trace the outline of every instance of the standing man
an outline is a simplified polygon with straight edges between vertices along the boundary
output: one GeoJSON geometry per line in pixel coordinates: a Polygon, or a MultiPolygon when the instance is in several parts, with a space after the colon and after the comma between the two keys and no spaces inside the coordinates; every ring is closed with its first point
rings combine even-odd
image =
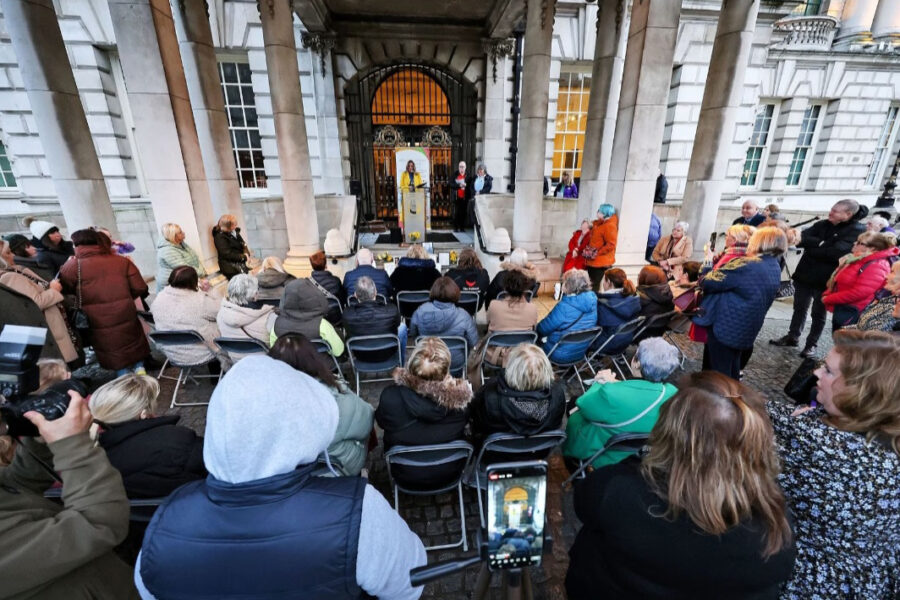
{"type": "Polygon", "coordinates": [[[793,276],[795,287],[793,314],[788,334],[780,338],[769,341],[771,345],[796,347],[806,320],[807,312],[812,304],[812,323],[803,351],[799,354],[805,358],[815,355],[817,343],[826,323],[827,311],[821,297],[829,278],[837,267],[840,258],[850,252],[858,236],[867,229],[860,221],[868,215],[868,208],[849,198],[838,202],[832,207],[826,220],[819,221],[803,231],[798,245],[804,252],[793,276]]]}
{"type": "Polygon", "coordinates": [[[454,231],[464,231],[467,225],[467,213],[468,201],[473,198],[474,194],[473,178],[466,175],[466,170],[467,166],[465,161],[460,161],[458,165],[458,172],[450,184],[451,189],[454,190],[454,203],[455,207],[454,216],[454,231]]]}
{"type": "Polygon", "coordinates": [[[657,178],[656,183],[654,197],[654,203],[665,203],[667,195],[668,185],[667,179],[664,174],[660,171],[657,178]]]}
{"type": "Polygon", "coordinates": [[[757,227],[767,219],[765,215],[759,212],[757,204],[751,200],[746,200],[743,204],[741,210],[741,217],[739,217],[733,221],[733,225],[747,225],[757,227]]]}

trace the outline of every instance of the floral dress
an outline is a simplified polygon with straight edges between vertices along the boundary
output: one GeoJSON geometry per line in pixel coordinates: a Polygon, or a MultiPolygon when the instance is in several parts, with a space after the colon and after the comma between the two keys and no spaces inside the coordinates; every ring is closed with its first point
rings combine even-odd
{"type": "Polygon", "coordinates": [[[823,422],[824,410],[816,409],[792,418],[793,406],[770,401],[768,406],[782,463],[782,473],[779,480],[794,518],[797,556],[792,577],[782,588],[781,598],[795,600],[853,599],[864,600],[893,600],[900,589],[900,455],[876,441],[867,442],[864,435],[839,430],[823,422]]]}
{"type": "Polygon", "coordinates": [[[883,331],[888,332],[892,331],[896,319],[892,315],[895,304],[900,300],[900,296],[893,295],[881,299],[877,299],[866,307],[860,315],[858,322],[854,325],[845,327],[846,330],[851,328],[868,331],[883,331]]]}

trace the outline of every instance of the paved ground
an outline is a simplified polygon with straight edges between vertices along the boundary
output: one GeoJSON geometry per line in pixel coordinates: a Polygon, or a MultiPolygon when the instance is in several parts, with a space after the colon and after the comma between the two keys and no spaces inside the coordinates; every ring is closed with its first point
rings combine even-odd
{"type": "MultiPolygon", "coordinates": [[[[572,508],[571,492],[563,493],[559,484],[568,476],[558,452],[550,458],[550,484],[548,490],[548,506],[549,530],[555,541],[552,555],[545,557],[544,566],[531,572],[536,600],[565,598],[564,581],[568,560],[567,552],[580,526],[572,508]]],[[[786,331],[791,312],[791,303],[778,301],[773,305],[757,341],[754,354],[745,372],[745,381],[771,398],[783,398],[782,387],[801,361],[795,349],[777,348],[766,343],[769,339],[780,336],[786,331]]],[[[455,494],[446,494],[435,497],[401,497],[401,513],[415,532],[429,545],[444,544],[459,535],[460,521],[458,503],[455,494]]],[[[478,567],[472,567],[463,572],[427,586],[423,598],[458,599],[469,598],[478,573],[478,567]]],[[[174,412],[182,415],[182,423],[202,432],[205,426],[205,407],[186,407],[168,411],[168,404],[174,385],[171,380],[163,380],[159,413],[174,412]]],[[[369,481],[388,498],[392,497],[380,446],[368,456],[369,481]]],[[[466,490],[466,521],[470,541],[473,545],[479,517],[476,497],[471,490],[466,490]]],[[[691,343],[685,336],[678,336],[679,344],[687,353],[685,369],[690,371],[699,369],[703,346],[691,343]]],[[[198,386],[190,385],[179,393],[180,401],[207,401],[213,388],[208,382],[198,386]]],[[[94,386],[112,377],[112,373],[89,367],[77,374],[90,377],[94,386]]],[[[370,384],[363,387],[363,397],[376,406],[383,384],[370,384]]],[[[466,554],[459,550],[428,553],[432,563],[466,554]]],[[[554,304],[552,298],[539,297],[540,314],[546,314],[554,304]]],[[[824,356],[832,343],[827,329],[820,346],[819,356],[824,356]]],[[[493,583],[491,598],[501,598],[499,577],[493,583]]],[[[174,369],[167,369],[167,375],[175,375],[174,369]]]]}

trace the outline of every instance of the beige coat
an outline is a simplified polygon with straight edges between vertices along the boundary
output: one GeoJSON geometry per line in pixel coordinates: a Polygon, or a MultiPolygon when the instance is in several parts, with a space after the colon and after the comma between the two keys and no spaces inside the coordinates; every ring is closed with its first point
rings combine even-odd
{"type": "Polygon", "coordinates": [[[219,300],[203,292],[176,288],[167,285],[156,297],[151,307],[154,318],[156,329],[162,331],[183,330],[187,329],[194,330],[201,334],[209,347],[205,350],[199,347],[187,347],[174,346],[166,348],[166,355],[182,364],[198,364],[212,359],[215,355],[214,339],[220,335],[216,320],[220,304],[219,300]]]}
{"type": "Polygon", "coordinates": [[[0,273],[0,283],[18,293],[31,299],[43,312],[50,332],[54,338],[64,361],[71,362],[78,359],[78,354],[75,346],[70,338],[64,314],[61,308],[64,296],[59,292],[51,288],[45,288],[35,281],[44,281],[29,269],[16,266],[15,270],[6,270],[0,273]]]}
{"type": "Polygon", "coordinates": [[[667,255],[667,249],[672,235],[666,235],[661,238],[655,247],[652,256],[652,260],[658,263],[663,260],[667,261],[669,267],[666,271],[677,278],[680,274],[682,269],[681,265],[686,262],[691,260],[693,249],[693,242],[691,237],[687,235],[683,235],[681,239],[674,244],[668,256],[667,255]]]}

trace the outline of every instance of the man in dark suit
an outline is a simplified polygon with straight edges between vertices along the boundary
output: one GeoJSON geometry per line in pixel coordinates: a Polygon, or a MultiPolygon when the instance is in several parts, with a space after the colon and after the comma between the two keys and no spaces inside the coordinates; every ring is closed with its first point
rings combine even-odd
{"type": "Polygon", "coordinates": [[[746,200],[743,204],[741,210],[741,217],[739,217],[733,221],[733,225],[749,225],[757,228],[766,219],[765,215],[759,212],[757,204],[752,200],[746,200]]]}

